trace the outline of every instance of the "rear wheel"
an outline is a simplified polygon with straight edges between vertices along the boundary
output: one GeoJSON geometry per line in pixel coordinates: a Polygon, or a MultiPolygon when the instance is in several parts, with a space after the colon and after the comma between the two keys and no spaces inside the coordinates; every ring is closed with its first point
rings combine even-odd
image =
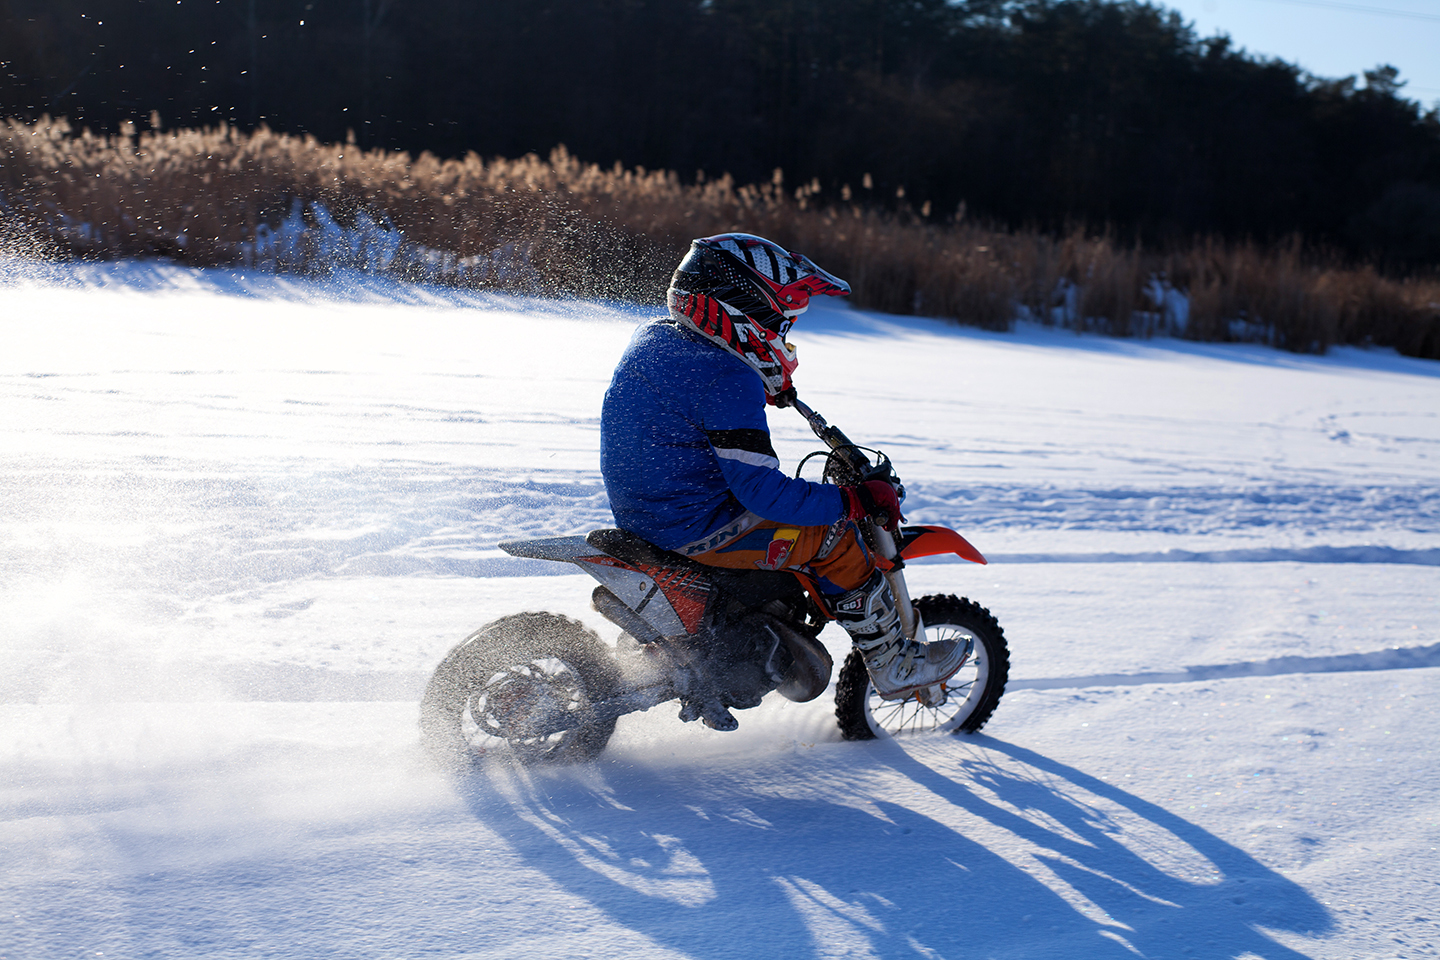
{"type": "Polygon", "coordinates": [[[943,684],[941,692],[926,702],[923,691],[900,700],[882,700],[874,690],[859,651],[851,651],[837,680],[836,715],[844,739],[857,740],[925,733],[972,733],[985,725],[1001,699],[1008,677],[1008,649],[1002,628],[988,610],[969,600],[951,595],[932,595],[915,600],[915,606],[924,621],[926,642],[954,639],[973,647],[962,669],[943,684]]]}
{"type": "Polygon", "coordinates": [[[422,697],[420,723],[423,743],[434,757],[449,766],[465,766],[488,756],[509,756],[525,764],[577,762],[592,758],[603,750],[614,731],[616,720],[596,721],[586,716],[592,703],[615,694],[621,675],[609,650],[596,634],[578,622],[553,613],[522,613],[502,618],[476,631],[452,650],[436,669],[422,697]]]}

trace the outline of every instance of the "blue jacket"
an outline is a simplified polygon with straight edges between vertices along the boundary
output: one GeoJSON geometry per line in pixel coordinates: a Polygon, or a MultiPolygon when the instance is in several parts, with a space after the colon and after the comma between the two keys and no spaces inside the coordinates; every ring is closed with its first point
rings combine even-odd
{"type": "Polygon", "coordinates": [[[604,399],[601,424],[601,469],[616,524],[665,549],[676,549],[710,535],[749,511],[765,519],[800,526],[828,525],[843,515],[843,496],[837,486],[791,478],[781,472],[768,432],[765,391],[760,376],[740,359],[667,318],[640,326],[620,360],[604,399]]]}

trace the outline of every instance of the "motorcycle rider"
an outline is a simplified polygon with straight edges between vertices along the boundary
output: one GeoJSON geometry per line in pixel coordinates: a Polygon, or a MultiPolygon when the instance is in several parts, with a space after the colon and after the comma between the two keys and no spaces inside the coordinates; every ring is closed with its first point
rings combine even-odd
{"type": "MultiPolygon", "coordinates": [[[[739,232],[697,239],[674,273],[667,295],[669,316],[640,326],[620,360],[604,399],[601,424],[601,470],[617,525],[658,546],[704,564],[727,568],[795,571],[815,586],[827,611],[844,627],[864,658],[874,689],[885,699],[900,699],[950,678],[963,663],[964,649],[953,641],[925,643],[905,638],[881,559],[868,549],[856,521],[870,515],[893,530],[901,518],[896,488],[880,480],[844,487],[792,478],[781,472],[768,432],[766,405],[786,406],[794,395],[791,377],[797,365],[796,351],[784,338],[813,295],[848,296],[850,287],[809,260],[766,239],[739,232]]],[[[728,730],[739,726],[725,703],[713,697],[688,706],[683,719],[701,718],[712,728],[728,730]]]]}

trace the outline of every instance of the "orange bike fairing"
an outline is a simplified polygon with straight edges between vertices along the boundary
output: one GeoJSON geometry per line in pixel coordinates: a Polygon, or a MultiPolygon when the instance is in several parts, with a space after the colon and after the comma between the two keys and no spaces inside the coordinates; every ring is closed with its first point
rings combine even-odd
{"type": "Polygon", "coordinates": [[[946,527],[924,525],[902,527],[900,556],[906,559],[950,553],[956,554],[969,561],[983,565],[988,563],[983,555],[960,534],[946,527]]]}

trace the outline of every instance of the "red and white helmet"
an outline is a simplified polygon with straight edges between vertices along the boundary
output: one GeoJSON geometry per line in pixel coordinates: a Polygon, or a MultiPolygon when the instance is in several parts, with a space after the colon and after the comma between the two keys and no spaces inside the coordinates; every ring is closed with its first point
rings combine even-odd
{"type": "Polygon", "coordinates": [[[694,240],[690,250],[675,272],[666,298],[671,317],[694,328],[708,339],[733,352],[759,373],[771,400],[792,389],[791,376],[798,363],[795,349],[784,340],[791,323],[808,308],[811,295],[849,296],[850,285],[821,269],[803,255],[790,253],[772,241],[748,234],[730,233],[694,240]]]}

